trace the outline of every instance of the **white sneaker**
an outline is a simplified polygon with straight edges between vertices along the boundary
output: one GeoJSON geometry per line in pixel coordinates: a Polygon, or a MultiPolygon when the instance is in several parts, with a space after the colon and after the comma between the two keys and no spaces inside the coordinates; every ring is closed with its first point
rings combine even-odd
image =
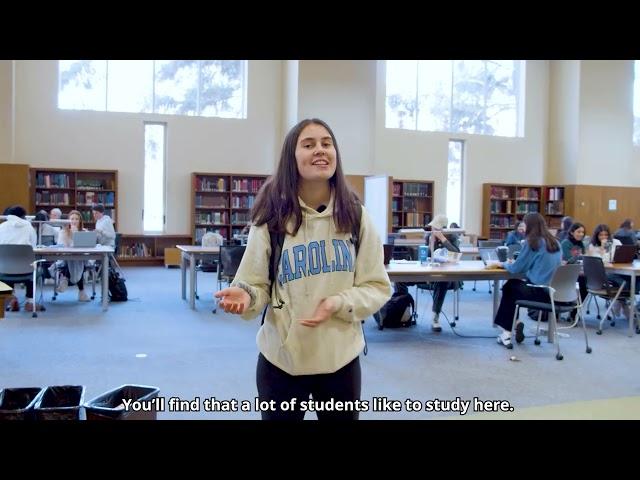
{"type": "Polygon", "coordinates": [[[66,276],[62,276],[60,279],[58,286],[56,289],[57,294],[58,293],[63,293],[68,287],[68,280],[66,276]]]}
{"type": "Polygon", "coordinates": [[[80,290],[78,296],[78,301],[84,302],[88,302],[91,300],[84,290],[80,290]]]}
{"type": "Polygon", "coordinates": [[[439,314],[435,313],[434,312],[434,316],[432,320],[432,328],[431,326],[432,331],[436,332],[440,332],[442,331],[442,327],[440,326],[439,319],[439,314]]]}
{"type": "Polygon", "coordinates": [[[508,349],[512,349],[513,348],[513,344],[511,342],[511,333],[507,331],[502,332],[497,338],[497,343],[498,343],[504,346],[508,349]]]}

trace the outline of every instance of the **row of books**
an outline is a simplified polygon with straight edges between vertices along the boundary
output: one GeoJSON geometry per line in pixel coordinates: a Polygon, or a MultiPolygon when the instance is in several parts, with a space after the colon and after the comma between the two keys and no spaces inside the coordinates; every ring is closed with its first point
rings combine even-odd
{"type": "Polygon", "coordinates": [[[119,249],[119,257],[124,259],[125,258],[131,258],[150,257],[154,256],[153,253],[153,249],[144,243],[140,242],[137,242],[132,244],[126,245],[121,245],[119,249]]]}
{"type": "Polygon", "coordinates": [[[115,190],[114,180],[107,182],[106,180],[94,179],[86,179],[76,178],[76,189],[81,190],[115,190]]]}
{"type": "Polygon", "coordinates": [[[36,204],[40,206],[49,205],[70,206],[70,196],[69,192],[50,192],[45,190],[36,192],[36,204]]]}
{"type": "Polygon", "coordinates": [[[414,213],[405,213],[405,222],[404,227],[424,227],[430,222],[431,218],[430,214],[414,213]]]}
{"type": "Polygon", "coordinates": [[[500,216],[491,216],[490,219],[490,226],[493,227],[511,227],[513,223],[513,219],[512,217],[500,216]]]}
{"type": "Polygon", "coordinates": [[[524,199],[537,201],[540,200],[540,188],[532,188],[527,187],[523,188],[516,188],[516,199],[524,199]]]}
{"type": "Polygon", "coordinates": [[[252,208],[255,202],[255,196],[250,195],[236,196],[232,197],[231,203],[233,208],[252,208]]]}
{"type": "Polygon", "coordinates": [[[517,206],[516,213],[520,214],[531,213],[539,212],[539,208],[537,203],[518,203],[517,206]]]}
{"type": "Polygon", "coordinates": [[[227,212],[223,211],[221,212],[199,212],[194,215],[196,224],[227,224],[227,212]]]}
{"type": "Polygon", "coordinates": [[[73,188],[71,183],[71,179],[69,174],[59,173],[38,173],[36,176],[36,184],[37,188],[48,188],[52,187],[63,188],[73,188]]]}
{"type": "MultiPolygon", "coordinates": [[[[91,209],[87,209],[89,210],[79,210],[82,218],[83,222],[93,222],[93,217],[91,209]]],[[[115,209],[111,209],[105,208],[104,214],[109,216],[111,219],[115,219],[115,209]]]]}
{"type": "Polygon", "coordinates": [[[410,196],[421,197],[426,197],[431,195],[430,190],[430,185],[422,183],[406,183],[402,184],[394,183],[394,195],[410,196]]]}
{"type": "Polygon", "coordinates": [[[200,207],[221,208],[225,209],[228,208],[227,201],[225,197],[221,196],[217,196],[195,195],[195,203],[196,207],[200,207]]]}
{"type": "Polygon", "coordinates": [[[264,179],[232,179],[232,191],[237,192],[244,192],[257,193],[263,185],[265,181],[264,179]]]}
{"type": "Polygon", "coordinates": [[[561,199],[560,201],[556,201],[550,202],[546,204],[545,209],[546,214],[553,215],[560,215],[564,214],[564,203],[561,199]]]}
{"type": "Polygon", "coordinates": [[[559,200],[563,200],[564,196],[564,188],[559,188],[555,187],[553,188],[549,188],[547,192],[548,200],[553,201],[559,200]]]}
{"type": "Polygon", "coordinates": [[[205,191],[221,191],[219,192],[227,191],[227,186],[226,179],[221,177],[195,177],[195,189],[205,191]]]}
{"type": "Polygon", "coordinates": [[[247,212],[234,212],[231,216],[231,223],[234,224],[247,224],[251,221],[250,214],[247,212]]]}
{"type": "Polygon", "coordinates": [[[100,203],[106,206],[109,205],[114,205],[115,201],[115,192],[101,192],[88,191],[84,192],[77,192],[77,203],[87,205],[91,205],[100,203]]]}

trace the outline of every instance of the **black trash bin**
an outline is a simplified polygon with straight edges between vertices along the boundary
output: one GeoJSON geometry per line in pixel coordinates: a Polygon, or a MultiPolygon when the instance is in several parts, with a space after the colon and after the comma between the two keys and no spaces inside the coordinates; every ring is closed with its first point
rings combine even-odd
{"type": "Polygon", "coordinates": [[[5,388],[0,391],[0,420],[35,420],[34,407],[40,396],[43,390],[42,388],[5,388]]]}
{"type": "Polygon", "coordinates": [[[151,401],[158,397],[159,388],[153,386],[135,385],[122,385],[122,386],[104,393],[93,399],[85,405],[87,420],[157,420],[157,415],[156,402],[151,401]],[[128,400],[145,402],[140,410],[136,411],[131,408],[125,410],[123,400],[128,400]]]}
{"type": "Polygon", "coordinates": [[[85,389],[85,386],[67,386],[50,386],[45,389],[35,406],[35,415],[37,420],[83,420],[82,412],[85,389]]]}

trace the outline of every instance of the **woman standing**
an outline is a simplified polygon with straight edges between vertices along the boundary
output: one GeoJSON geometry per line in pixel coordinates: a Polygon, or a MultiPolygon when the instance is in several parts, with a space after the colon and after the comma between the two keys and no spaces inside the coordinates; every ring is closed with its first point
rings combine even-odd
{"type": "MultiPolygon", "coordinates": [[[[265,321],[258,333],[257,341],[260,352],[256,372],[259,401],[273,401],[274,409],[261,412],[263,419],[303,419],[305,412],[299,405],[311,395],[316,403],[331,400],[354,403],[359,401],[361,386],[360,354],[365,346],[361,321],[377,311],[390,298],[391,288],[383,263],[382,244],[368,215],[348,185],[343,173],[340,155],[335,136],[327,124],[319,119],[306,119],[297,124],[286,136],[276,173],[262,187],[251,213],[252,222],[246,250],[232,286],[215,293],[225,311],[253,319],[268,305],[265,321]],[[271,251],[270,232],[285,234],[274,283],[269,282],[269,262],[271,251]],[[360,218],[359,239],[353,239],[350,232],[360,218]],[[354,240],[358,242],[359,250],[356,256],[354,240]]],[[[318,419],[358,419],[358,411],[351,408],[344,411],[317,411],[318,419]]]]}

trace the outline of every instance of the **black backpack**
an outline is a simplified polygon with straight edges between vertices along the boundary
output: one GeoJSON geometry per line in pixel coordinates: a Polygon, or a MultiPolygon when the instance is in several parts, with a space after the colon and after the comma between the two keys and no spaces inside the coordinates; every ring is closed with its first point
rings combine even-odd
{"type": "Polygon", "coordinates": [[[115,302],[122,302],[128,300],[128,294],[124,278],[119,275],[119,273],[112,268],[110,268],[108,278],[108,285],[110,301],[115,302]]]}
{"type": "Polygon", "coordinates": [[[379,331],[385,327],[390,328],[408,327],[416,325],[415,314],[415,306],[413,297],[407,293],[403,293],[395,292],[391,298],[380,310],[374,317],[378,325],[379,331]]]}

